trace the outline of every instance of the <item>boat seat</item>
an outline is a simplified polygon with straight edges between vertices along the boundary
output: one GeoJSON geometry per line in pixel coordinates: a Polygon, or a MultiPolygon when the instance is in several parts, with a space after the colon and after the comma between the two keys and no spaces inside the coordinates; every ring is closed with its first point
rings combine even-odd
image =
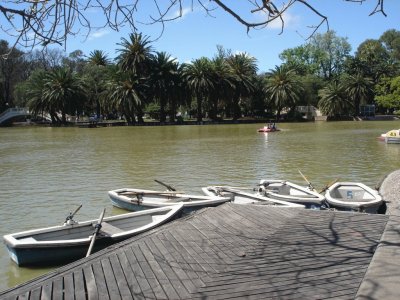
{"type": "MultiPolygon", "coordinates": [[[[102,222],[100,232],[102,232],[107,235],[111,236],[111,235],[123,232],[125,232],[119,228],[116,227],[106,222],[102,222]]],[[[95,226],[96,224],[92,225],[95,226]]]]}

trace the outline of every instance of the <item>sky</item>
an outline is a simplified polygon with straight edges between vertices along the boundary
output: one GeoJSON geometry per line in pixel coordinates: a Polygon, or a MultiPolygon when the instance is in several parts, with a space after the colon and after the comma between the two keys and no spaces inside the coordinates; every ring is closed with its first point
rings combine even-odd
{"type": "MultiPolygon", "coordinates": [[[[318,25],[321,19],[309,9],[299,3],[286,12],[284,17],[285,25],[282,34],[280,23],[271,24],[266,28],[247,32],[246,28],[220,8],[212,12],[212,16],[208,16],[202,8],[193,0],[194,6],[191,6],[192,1],[184,0],[184,16],[166,24],[163,33],[160,25],[144,25],[137,23],[139,32],[153,40],[152,45],[157,52],[165,51],[181,63],[186,63],[203,56],[211,58],[217,54],[217,44],[234,53],[245,52],[256,58],[259,72],[267,72],[283,62],[279,59],[279,54],[286,49],[292,48],[305,44],[313,30],[312,26],[318,25]]],[[[358,46],[367,39],[378,39],[386,30],[393,29],[400,30],[400,0],[385,0],[385,10],[387,17],[379,13],[369,16],[374,9],[378,0],[368,0],[361,4],[342,0],[308,0],[310,4],[322,14],[328,17],[329,29],[335,31],[337,36],[347,38],[352,48],[352,55],[358,46]]],[[[69,38],[65,49],[67,53],[80,49],[87,55],[94,50],[103,50],[111,59],[116,56],[122,38],[127,38],[132,29],[126,26],[117,33],[108,28],[93,30],[87,38],[83,34],[69,38]]],[[[137,20],[146,22],[150,12],[154,12],[151,7],[141,7],[136,16],[137,20]]],[[[245,0],[239,1],[225,0],[235,9],[244,12],[249,1],[245,0]]],[[[88,18],[94,23],[99,17],[99,12],[91,11],[88,18]]],[[[319,29],[318,33],[324,33],[328,28],[324,23],[319,29]]],[[[150,5],[153,1],[144,0],[145,6],[150,5]]],[[[261,16],[256,14],[252,20],[260,20],[261,16]]],[[[1,33],[0,38],[8,39],[1,33]]]]}

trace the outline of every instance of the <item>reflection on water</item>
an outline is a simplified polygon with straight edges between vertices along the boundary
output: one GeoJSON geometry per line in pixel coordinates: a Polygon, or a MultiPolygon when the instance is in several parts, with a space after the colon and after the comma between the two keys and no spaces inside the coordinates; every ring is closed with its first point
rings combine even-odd
{"type": "MultiPolygon", "coordinates": [[[[380,134],[394,128],[400,128],[400,121],[386,122],[355,122],[280,124],[281,131],[270,133],[258,133],[259,124],[190,126],[85,128],[0,128],[0,187],[2,192],[0,197],[0,235],[35,228],[61,224],[70,211],[83,204],[76,217],[77,220],[96,219],[102,210],[106,208],[106,216],[125,212],[112,207],[107,197],[107,190],[125,187],[132,187],[152,189],[165,189],[153,180],[160,180],[186,192],[200,194],[200,187],[216,184],[227,184],[237,186],[254,186],[261,178],[286,179],[301,184],[306,184],[298,172],[299,169],[318,189],[338,178],[343,181],[359,181],[374,187],[384,175],[400,167],[400,145],[388,145],[376,139],[380,134]]],[[[8,257],[5,247],[0,247],[0,291],[49,271],[42,269],[18,268],[8,257]]]]}

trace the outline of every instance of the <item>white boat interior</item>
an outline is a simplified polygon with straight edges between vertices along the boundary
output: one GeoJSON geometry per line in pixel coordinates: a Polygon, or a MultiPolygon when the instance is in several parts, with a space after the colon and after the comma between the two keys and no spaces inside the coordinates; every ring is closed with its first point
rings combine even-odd
{"type": "MultiPolygon", "coordinates": [[[[4,237],[5,242],[14,247],[26,247],[33,244],[37,245],[66,244],[76,243],[78,244],[88,242],[93,234],[98,220],[91,220],[82,222],[71,222],[63,225],[32,230],[6,235],[4,237]]],[[[109,237],[113,239],[136,234],[149,229],[158,225],[175,214],[178,210],[182,208],[182,205],[177,205],[173,207],[165,207],[137,212],[133,212],[109,217],[103,219],[99,233],[97,238],[105,237],[109,237]]]]}
{"type": "Polygon", "coordinates": [[[324,195],[322,195],[306,187],[301,186],[294,183],[282,180],[261,180],[259,186],[258,190],[260,194],[268,196],[275,199],[285,200],[289,201],[317,203],[321,204],[325,199],[324,195]]]}
{"type": "Polygon", "coordinates": [[[224,186],[209,186],[207,187],[203,187],[202,190],[206,195],[216,195],[232,197],[232,202],[238,204],[249,204],[268,205],[272,205],[291,207],[304,208],[304,205],[283,201],[277,199],[273,199],[253,192],[246,192],[244,187],[240,189],[236,187],[224,186]]]}

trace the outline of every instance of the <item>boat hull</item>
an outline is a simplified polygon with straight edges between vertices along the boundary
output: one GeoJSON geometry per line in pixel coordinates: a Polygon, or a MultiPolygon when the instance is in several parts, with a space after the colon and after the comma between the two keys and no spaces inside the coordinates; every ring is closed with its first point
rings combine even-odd
{"type": "Polygon", "coordinates": [[[155,228],[175,219],[181,217],[183,204],[176,204],[172,206],[147,210],[142,212],[134,212],[103,218],[101,226],[97,226],[98,220],[93,220],[81,222],[70,221],[63,225],[31,230],[5,235],[3,238],[11,259],[20,266],[41,265],[39,266],[59,265],[85,257],[87,253],[92,240],[93,233],[97,230],[96,240],[93,249],[91,253],[101,250],[111,245],[132,237],[155,228]]]}
{"type": "Polygon", "coordinates": [[[175,205],[180,202],[183,205],[182,214],[188,214],[194,211],[207,207],[214,207],[226,202],[232,201],[232,197],[204,196],[188,195],[181,193],[168,193],[146,190],[125,188],[123,189],[109,191],[108,194],[112,204],[117,207],[132,211],[140,211],[155,208],[175,205]],[[130,191],[133,193],[137,193],[138,197],[132,197],[124,196],[123,193],[125,192],[129,193],[130,191]],[[153,193],[155,196],[145,196],[153,193]]]}
{"type": "MultiPolygon", "coordinates": [[[[89,242],[81,245],[76,245],[57,247],[20,248],[14,248],[8,245],[6,245],[8,253],[11,259],[20,267],[27,266],[44,266],[60,265],[74,261],[79,259],[85,257],[89,247],[89,242]]],[[[100,240],[96,240],[92,253],[99,251],[119,241],[117,240],[104,239],[100,240]]]]}
{"type": "Polygon", "coordinates": [[[261,180],[259,186],[258,193],[269,197],[273,199],[295,203],[301,204],[306,206],[306,208],[313,209],[319,209],[324,208],[325,202],[325,196],[314,191],[309,189],[308,187],[304,187],[288,181],[276,180],[261,180]]]}
{"type": "Polygon", "coordinates": [[[377,213],[379,209],[384,203],[382,196],[376,191],[361,183],[351,182],[337,182],[327,189],[325,196],[326,200],[330,207],[338,210],[349,211],[355,211],[369,213],[377,213]]]}

